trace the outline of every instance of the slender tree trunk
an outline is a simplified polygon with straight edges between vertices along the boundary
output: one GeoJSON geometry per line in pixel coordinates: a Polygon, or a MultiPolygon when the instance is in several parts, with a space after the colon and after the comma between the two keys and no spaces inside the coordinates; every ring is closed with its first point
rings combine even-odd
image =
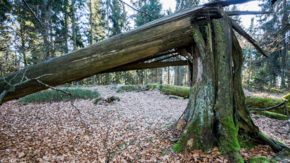
{"type": "MultiPolygon", "coordinates": [[[[283,34],[282,39],[283,39],[282,42],[282,55],[281,72],[281,85],[280,87],[281,89],[286,88],[285,80],[286,76],[286,59],[288,51],[286,41],[286,34],[283,34]]],[[[282,28],[284,28],[288,23],[288,18],[287,9],[286,0],[283,0],[283,11],[284,9],[283,13],[282,24],[282,28]]]]}
{"type": "Polygon", "coordinates": [[[251,74],[251,68],[252,64],[251,66],[252,58],[252,50],[250,46],[250,50],[249,54],[250,52],[249,56],[250,54],[249,68],[248,76],[248,80],[247,85],[248,83],[248,88],[250,88],[250,84],[251,74]]]}
{"type": "Polygon", "coordinates": [[[50,42],[51,46],[50,53],[50,58],[52,58],[56,57],[55,52],[55,47],[53,39],[53,31],[52,26],[53,22],[52,24],[52,19],[50,16],[50,42]]]}
{"type": "Polygon", "coordinates": [[[168,84],[170,84],[170,68],[169,66],[167,70],[168,70],[167,74],[168,72],[168,84]]]}
{"type": "Polygon", "coordinates": [[[68,0],[65,0],[64,3],[65,7],[64,5],[65,11],[64,15],[65,17],[65,21],[64,19],[65,26],[64,31],[65,29],[64,38],[65,43],[64,52],[67,53],[68,53],[68,0]]]}
{"type": "Polygon", "coordinates": [[[75,3],[75,0],[72,0],[71,10],[72,16],[72,25],[73,39],[73,50],[75,51],[77,49],[76,44],[76,27],[75,22],[76,24],[75,19],[75,5],[74,7],[75,3]]]}
{"type": "Polygon", "coordinates": [[[25,67],[28,65],[27,60],[26,54],[25,43],[25,38],[24,34],[25,36],[23,29],[24,31],[23,27],[24,29],[24,24],[22,20],[20,23],[20,27],[21,41],[21,47],[22,51],[21,49],[23,55],[23,59],[25,67]]]}
{"type": "Polygon", "coordinates": [[[144,83],[145,85],[148,84],[147,78],[149,77],[147,77],[148,73],[147,75],[147,69],[145,69],[144,72],[144,83]]]}

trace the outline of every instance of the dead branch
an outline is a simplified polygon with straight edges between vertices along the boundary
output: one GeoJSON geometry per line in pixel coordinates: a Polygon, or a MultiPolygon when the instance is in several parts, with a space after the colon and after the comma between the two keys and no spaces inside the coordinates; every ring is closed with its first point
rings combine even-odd
{"type": "Polygon", "coordinates": [[[151,16],[147,13],[136,9],[132,6],[128,4],[121,0],[118,0],[122,3],[125,4],[134,10],[138,12],[140,12],[150,17],[150,18],[157,19],[151,16]]]}
{"type": "Polygon", "coordinates": [[[43,26],[41,22],[34,13],[25,0],[23,0],[23,1],[29,10],[35,18],[36,20],[37,18],[37,20],[40,24],[43,28],[43,26]]]}
{"type": "Polygon", "coordinates": [[[105,162],[109,163],[118,153],[123,151],[127,149],[136,139],[136,137],[131,141],[129,143],[125,148],[119,150],[111,151],[110,150],[106,145],[107,140],[108,140],[110,128],[111,128],[111,125],[109,125],[107,132],[106,137],[104,141],[104,146],[106,149],[108,153],[106,156],[107,156],[107,161],[105,162]]]}
{"type": "Polygon", "coordinates": [[[28,66],[23,73],[23,76],[20,82],[15,84],[13,84],[11,83],[13,79],[17,77],[17,75],[21,72],[19,71],[17,72],[13,78],[9,80],[9,82],[6,81],[4,76],[4,79],[3,77],[5,84],[6,82],[7,86],[10,86],[10,88],[3,91],[0,95],[0,105],[2,104],[2,100],[8,92],[9,93],[13,92],[15,91],[15,87],[19,86],[31,81],[40,79],[41,78],[45,76],[51,75],[53,74],[45,74],[33,79],[30,79],[25,76],[26,70],[27,72],[28,66]],[[23,82],[24,78],[26,78],[25,82],[24,80],[23,82]]]}
{"type": "MultiPolygon", "coordinates": [[[[273,107],[261,109],[257,109],[253,108],[249,110],[260,111],[265,111],[274,109],[279,107],[283,105],[286,105],[286,101],[283,102],[273,107]]],[[[288,117],[289,119],[289,116],[288,117]]]]}

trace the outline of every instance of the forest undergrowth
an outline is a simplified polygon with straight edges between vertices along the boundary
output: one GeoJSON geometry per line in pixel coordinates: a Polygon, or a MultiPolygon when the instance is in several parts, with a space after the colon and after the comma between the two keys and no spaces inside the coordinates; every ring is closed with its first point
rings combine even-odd
{"type": "MultiPolygon", "coordinates": [[[[180,99],[169,99],[169,97],[160,93],[157,89],[148,91],[138,92],[133,91],[129,92],[117,93],[115,89],[111,86],[96,86],[88,89],[96,90],[105,98],[111,96],[116,96],[121,99],[105,105],[95,105],[93,99],[89,99],[85,100],[81,99],[75,100],[74,104],[82,114],[78,114],[77,110],[71,106],[71,102],[67,101],[51,102],[20,105],[17,100],[4,103],[0,108],[0,162],[92,162],[131,162],[228,162],[221,154],[216,147],[206,154],[199,150],[195,150],[189,153],[174,153],[171,149],[174,144],[168,138],[178,137],[177,132],[170,130],[166,130],[172,123],[178,119],[186,107],[188,100],[180,99]]],[[[265,134],[290,146],[290,135],[284,134],[289,126],[280,127],[285,121],[276,120],[257,115],[252,115],[255,123],[265,134]]],[[[250,149],[242,148],[242,157],[246,160],[252,157],[262,156],[273,157],[275,154],[268,145],[260,145],[250,149]]]]}

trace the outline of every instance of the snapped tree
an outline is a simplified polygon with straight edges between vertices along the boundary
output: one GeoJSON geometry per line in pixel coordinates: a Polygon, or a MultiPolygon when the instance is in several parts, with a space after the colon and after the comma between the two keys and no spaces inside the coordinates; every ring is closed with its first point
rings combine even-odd
{"type": "MultiPolygon", "coordinates": [[[[154,21],[127,33],[121,34],[102,42],[94,44],[88,47],[28,68],[20,75],[13,74],[0,80],[0,92],[6,92],[5,96],[3,102],[18,98],[48,88],[44,86],[40,87],[38,83],[33,80],[44,74],[53,74],[50,76],[45,76],[39,80],[42,82],[53,86],[88,77],[94,74],[123,70],[150,68],[148,64],[152,67],[158,66],[152,63],[143,63],[148,60],[158,57],[167,55],[171,52],[165,52],[174,48],[182,55],[187,58],[187,62],[191,68],[192,81],[193,85],[191,89],[188,105],[181,119],[177,122],[175,127],[183,131],[182,139],[174,147],[174,151],[189,151],[195,149],[200,149],[207,151],[218,145],[220,151],[233,162],[243,162],[240,152],[240,145],[238,141],[238,137],[240,133],[244,133],[262,142],[271,146],[273,150],[277,152],[282,149],[276,142],[265,136],[253,122],[249,112],[245,104],[245,96],[243,92],[241,81],[241,75],[243,59],[242,50],[234,33],[233,29],[243,36],[261,53],[266,56],[265,52],[261,49],[255,41],[240,27],[223,11],[221,7],[215,7],[216,5],[225,6],[233,3],[244,2],[246,1],[234,1],[215,2],[171,15],[154,21]],[[25,74],[31,80],[18,86],[15,86],[22,79],[25,74]],[[11,90],[10,85],[15,85],[14,90],[7,93],[7,90],[11,90]],[[6,81],[10,82],[9,86],[6,81]]],[[[161,61],[159,65],[164,64],[161,61]]]]}

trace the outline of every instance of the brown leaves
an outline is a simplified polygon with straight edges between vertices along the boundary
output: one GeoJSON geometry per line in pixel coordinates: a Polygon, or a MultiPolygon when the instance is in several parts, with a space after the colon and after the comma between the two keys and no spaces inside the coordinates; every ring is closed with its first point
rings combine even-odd
{"type": "MultiPolygon", "coordinates": [[[[82,120],[88,126],[84,126],[80,121],[77,111],[73,109],[69,102],[48,103],[38,104],[18,105],[16,101],[7,102],[0,106],[0,162],[83,162],[87,161],[94,162],[106,162],[108,152],[104,146],[104,142],[108,127],[108,122],[111,126],[106,145],[110,151],[120,150],[127,146],[136,137],[135,141],[120,153],[112,158],[112,162],[146,162],[211,162],[227,162],[216,147],[206,154],[200,150],[195,150],[188,153],[175,153],[177,157],[174,156],[170,150],[174,144],[168,140],[168,136],[172,137],[176,137],[175,132],[169,130],[160,135],[158,135],[179,118],[187,104],[187,100],[174,99],[170,99],[156,90],[145,92],[135,92],[117,93],[109,88],[102,86],[98,86],[97,89],[105,98],[114,95],[119,97],[123,100],[107,105],[101,105],[95,106],[92,100],[76,100],[75,105],[81,111],[82,120]]],[[[243,149],[242,152],[244,159],[259,155],[266,156],[273,156],[270,147],[259,146],[252,150],[243,149]]],[[[257,123],[262,129],[268,127],[261,121],[265,118],[261,118],[257,123]]]]}

